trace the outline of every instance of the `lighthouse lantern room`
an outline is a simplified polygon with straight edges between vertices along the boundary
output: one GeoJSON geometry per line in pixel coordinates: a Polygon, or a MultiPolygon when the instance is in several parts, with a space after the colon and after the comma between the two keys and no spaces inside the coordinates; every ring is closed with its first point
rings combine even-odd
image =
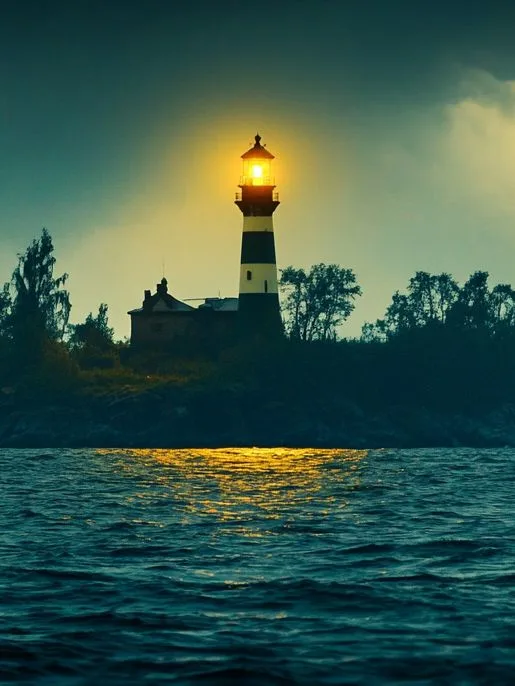
{"type": "Polygon", "coordinates": [[[257,134],[255,138],[255,144],[252,148],[242,155],[243,165],[243,172],[240,184],[240,187],[247,186],[274,186],[274,181],[271,174],[271,165],[274,157],[265,147],[260,144],[261,137],[257,134]]]}

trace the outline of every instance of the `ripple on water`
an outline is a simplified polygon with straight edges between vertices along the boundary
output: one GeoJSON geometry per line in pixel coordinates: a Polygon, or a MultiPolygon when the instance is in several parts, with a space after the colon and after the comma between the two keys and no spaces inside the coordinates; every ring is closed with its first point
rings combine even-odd
{"type": "Polygon", "coordinates": [[[515,665],[513,618],[515,611],[515,501],[511,492],[515,461],[514,450],[396,450],[230,449],[215,450],[5,450],[0,453],[0,484],[3,497],[0,513],[0,682],[51,685],[116,684],[340,684],[457,683],[512,684],[515,665]]]}

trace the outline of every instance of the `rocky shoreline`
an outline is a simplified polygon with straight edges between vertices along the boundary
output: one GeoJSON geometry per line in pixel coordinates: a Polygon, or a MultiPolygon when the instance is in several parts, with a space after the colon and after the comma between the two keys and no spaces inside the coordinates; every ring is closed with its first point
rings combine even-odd
{"type": "Polygon", "coordinates": [[[281,400],[264,400],[242,390],[221,392],[207,389],[203,392],[173,391],[118,392],[96,397],[76,395],[62,401],[21,403],[15,398],[4,398],[0,406],[0,448],[59,447],[124,447],[167,448],[241,446],[341,447],[358,448],[411,447],[515,447],[515,405],[506,405],[481,417],[472,417],[461,414],[445,415],[421,409],[390,407],[378,412],[365,412],[347,402],[326,408],[307,402],[292,403],[281,400]]]}

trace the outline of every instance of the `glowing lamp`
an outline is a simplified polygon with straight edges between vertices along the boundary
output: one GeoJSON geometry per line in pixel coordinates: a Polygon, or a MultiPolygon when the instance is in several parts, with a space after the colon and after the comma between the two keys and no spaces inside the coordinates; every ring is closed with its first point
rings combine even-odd
{"type": "Polygon", "coordinates": [[[251,175],[253,179],[262,179],[263,177],[263,166],[260,164],[253,164],[251,170],[251,175]]]}
{"type": "Polygon", "coordinates": [[[243,167],[241,186],[274,186],[274,181],[271,174],[271,163],[274,157],[265,147],[260,144],[261,138],[258,133],[255,137],[255,142],[254,146],[242,155],[243,167]]]}

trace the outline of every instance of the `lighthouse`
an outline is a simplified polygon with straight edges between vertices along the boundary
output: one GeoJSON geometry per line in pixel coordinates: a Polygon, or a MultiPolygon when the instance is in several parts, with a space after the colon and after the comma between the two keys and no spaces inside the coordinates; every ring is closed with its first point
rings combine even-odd
{"type": "Polygon", "coordinates": [[[280,202],[272,173],[272,161],[274,157],[265,146],[261,144],[261,137],[257,133],[254,145],[242,155],[243,168],[235,203],[243,214],[243,226],[240,267],[239,300],[239,317],[244,333],[274,338],[282,333],[282,323],[279,304],[277,272],[273,222],[273,215],[280,202]]]}

